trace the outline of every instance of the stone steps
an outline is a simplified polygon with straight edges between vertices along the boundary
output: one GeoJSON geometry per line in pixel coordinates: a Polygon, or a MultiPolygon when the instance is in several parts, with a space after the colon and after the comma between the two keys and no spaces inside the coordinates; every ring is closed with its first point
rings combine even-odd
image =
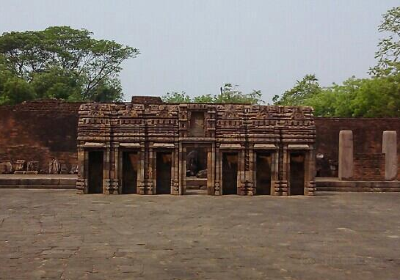
{"type": "Polygon", "coordinates": [[[0,175],[0,189],[10,188],[27,189],[75,189],[76,185],[76,180],[77,180],[76,176],[68,176],[68,177],[53,175],[55,176],[29,175],[0,175]]]}
{"type": "Polygon", "coordinates": [[[327,178],[320,179],[316,178],[316,191],[327,191],[350,192],[400,192],[400,181],[341,181],[336,178],[331,178],[331,181],[327,178]]]}

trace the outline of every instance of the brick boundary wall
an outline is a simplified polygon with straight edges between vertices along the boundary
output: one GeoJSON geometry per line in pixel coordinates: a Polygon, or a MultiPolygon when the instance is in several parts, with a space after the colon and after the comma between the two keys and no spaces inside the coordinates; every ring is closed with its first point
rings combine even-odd
{"type": "MultiPolygon", "coordinates": [[[[81,103],[70,103],[57,100],[44,100],[23,103],[15,106],[0,106],[0,162],[9,160],[14,161],[23,159],[27,161],[38,160],[42,171],[47,171],[48,163],[52,157],[59,159],[61,163],[65,163],[69,168],[77,163],[77,144],[76,140],[77,132],[78,110],[81,103]]],[[[317,154],[321,154],[325,157],[317,162],[318,175],[325,177],[337,177],[337,171],[333,170],[338,159],[338,143],[340,130],[352,130],[354,138],[354,154],[378,154],[382,152],[382,133],[386,130],[397,130],[398,151],[400,151],[400,118],[324,118],[316,117],[315,122],[317,133],[316,143],[317,147],[317,154]]],[[[400,180],[400,163],[398,178],[400,180]]]]}
{"type": "Polygon", "coordinates": [[[78,110],[81,103],[70,103],[57,100],[45,100],[43,101],[26,102],[13,106],[0,106],[0,162],[8,161],[15,162],[16,160],[39,161],[39,169],[41,173],[48,172],[48,163],[54,157],[58,159],[61,164],[65,164],[68,170],[73,166],[77,164],[77,143],[76,141],[77,135],[78,110]]]}
{"type": "Polygon", "coordinates": [[[381,153],[379,154],[354,154],[354,171],[352,180],[371,181],[381,181],[385,180],[385,155],[381,153]]]}
{"type": "MultiPolygon", "coordinates": [[[[397,131],[397,136],[398,154],[400,151],[400,118],[328,118],[316,117],[315,122],[317,134],[316,143],[317,154],[321,154],[325,157],[322,159],[317,159],[317,166],[318,176],[323,177],[337,177],[337,171],[333,170],[337,167],[338,156],[339,132],[342,130],[353,130],[353,137],[354,155],[361,154],[377,154],[382,153],[382,135],[384,130],[397,131]]],[[[400,163],[399,166],[399,171],[398,178],[400,181],[400,163]]],[[[399,156],[399,164],[400,162],[400,154],[399,156]]]]}

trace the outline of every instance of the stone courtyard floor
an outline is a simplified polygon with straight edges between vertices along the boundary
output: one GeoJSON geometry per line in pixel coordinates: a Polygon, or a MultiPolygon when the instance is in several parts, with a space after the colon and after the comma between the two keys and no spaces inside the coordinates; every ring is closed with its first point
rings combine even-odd
{"type": "Polygon", "coordinates": [[[221,197],[197,196],[78,195],[72,190],[22,190],[2,189],[0,193],[0,279],[220,279],[396,279],[400,279],[400,193],[324,193],[314,197],[250,197],[228,196],[221,197]]]}

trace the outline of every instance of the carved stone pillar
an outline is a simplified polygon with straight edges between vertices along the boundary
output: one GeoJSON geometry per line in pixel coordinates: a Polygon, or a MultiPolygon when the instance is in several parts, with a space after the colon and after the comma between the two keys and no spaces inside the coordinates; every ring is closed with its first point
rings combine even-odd
{"type": "Polygon", "coordinates": [[[288,169],[290,162],[290,156],[288,150],[287,144],[285,144],[283,148],[282,155],[282,169],[281,171],[282,177],[280,181],[280,186],[279,195],[285,196],[289,196],[288,183],[289,174],[288,169]]]}
{"type": "Polygon", "coordinates": [[[222,194],[221,189],[222,169],[222,156],[221,152],[219,148],[216,148],[215,156],[216,174],[215,180],[214,195],[220,195],[222,194]]]}
{"type": "Polygon", "coordinates": [[[179,148],[177,148],[177,144],[176,146],[173,150],[172,155],[172,167],[171,171],[172,175],[171,186],[171,194],[178,195],[180,194],[179,185],[179,148]]]}
{"type": "Polygon", "coordinates": [[[272,185],[271,195],[280,195],[279,167],[279,150],[274,151],[271,156],[272,157],[271,162],[271,187],[272,185]]]}
{"type": "Polygon", "coordinates": [[[256,194],[256,190],[254,186],[255,178],[255,171],[254,173],[255,168],[256,154],[255,154],[253,149],[249,149],[248,152],[248,163],[246,167],[245,175],[246,187],[246,191],[247,195],[252,195],[256,194]]]}
{"type": "Polygon", "coordinates": [[[85,192],[86,186],[84,177],[85,178],[86,178],[85,173],[86,169],[85,168],[85,152],[83,148],[78,148],[78,178],[76,184],[77,193],[80,194],[86,193],[85,192]]]}
{"type": "Polygon", "coordinates": [[[145,181],[145,174],[146,168],[145,161],[146,153],[145,144],[143,141],[140,145],[139,158],[138,166],[137,185],[138,194],[145,194],[145,188],[146,190],[145,181]]]}
{"type": "Polygon", "coordinates": [[[306,153],[305,162],[305,190],[304,194],[307,195],[314,195],[315,191],[315,151],[316,150],[312,149],[306,153]]]}
{"type": "Polygon", "coordinates": [[[114,189],[112,185],[110,176],[111,158],[111,147],[109,146],[107,146],[103,156],[103,193],[108,194],[112,194],[114,193],[114,189]]]}
{"type": "Polygon", "coordinates": [[[156,172],[155,168],[155,164],[156,156],[153,148],[151,147],[150,146],[148,153],[147,176],[148,176],[147,185],[147,194],[156,194],[156,183],[155,172],[156,172]]]}

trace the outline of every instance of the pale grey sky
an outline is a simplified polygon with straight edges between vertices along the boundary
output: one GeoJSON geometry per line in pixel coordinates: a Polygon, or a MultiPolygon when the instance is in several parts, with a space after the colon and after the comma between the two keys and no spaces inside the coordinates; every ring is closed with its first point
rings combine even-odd
{"type": "Polygon", "coordinates": [[[185,91],[192,96],[209,93],[217,95],[220,86],[228,82],[239,85],[242,91],[249,92],[253,89],[260,89],[266,102],[270,102],[273,95],[283,93],[306,74],[315,73],[323,86],[335,82],[339,83],[351,76],[366,77],[368,69],[375,64],[374,55],[378,41],[382,36],[377,30],[382,14],[400,2],[392,0],[196,0],[145,0],[141,1],[127,0],[0,0],[0,33],[11,31],[39,30],[56,25],[66,25],[76,28],[85,28],[93,32],[96,38],[110,39],[139,49],[141,53],[137,58],[124,62],[121,77],[125,97],[128,101],[132,95],[162,95],[169,91],[185,91]]]}

